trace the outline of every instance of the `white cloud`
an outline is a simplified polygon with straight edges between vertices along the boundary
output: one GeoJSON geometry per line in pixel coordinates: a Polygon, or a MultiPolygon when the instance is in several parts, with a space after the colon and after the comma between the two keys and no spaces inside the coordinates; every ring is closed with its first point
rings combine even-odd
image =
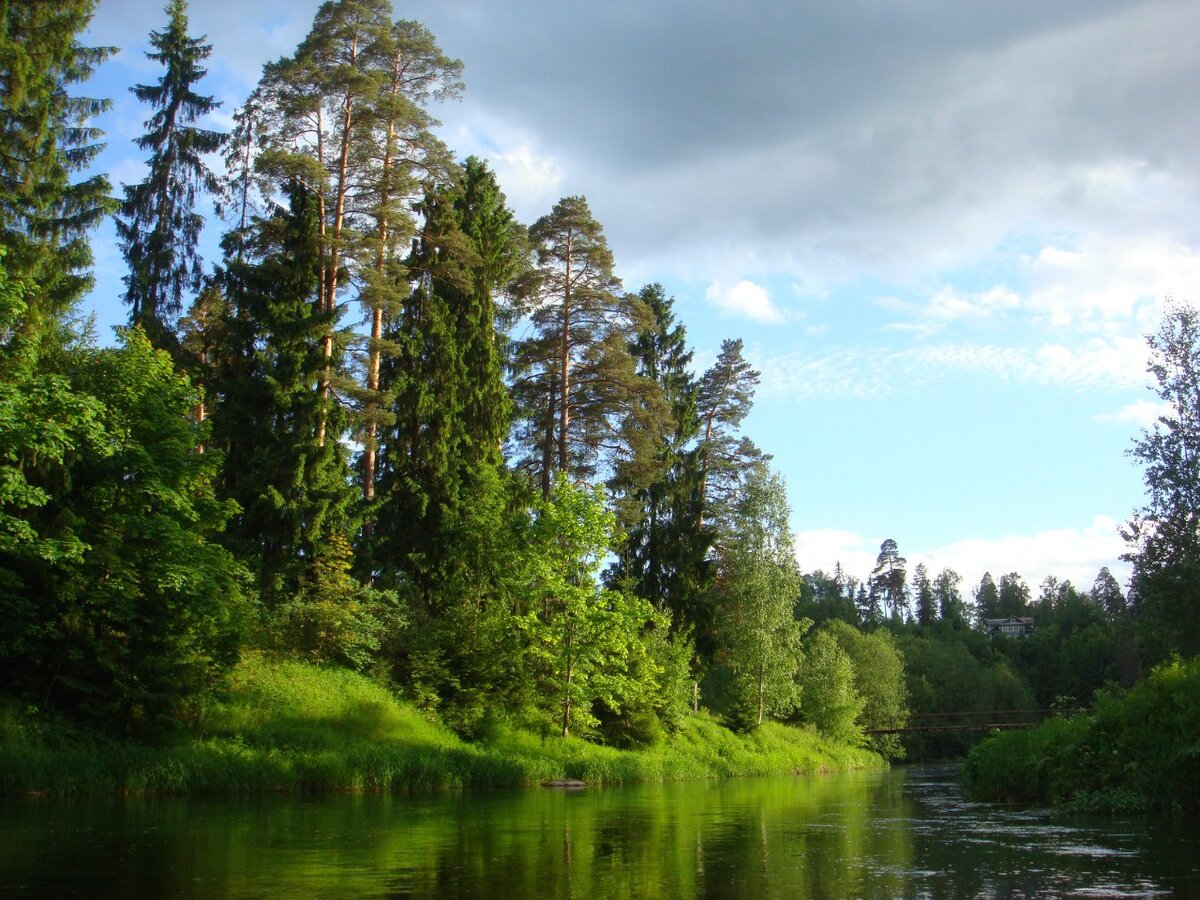
{"type": "Polygon", "coordinates": [[[708,287],[705,294],[707,301],[725,314],[745,317],[757,322],[778,323],[785,321],[784,313],[772,302],[769,292],[763,287],[748,280],[743,279],[729,287],[718,281],[713,281],[708,287]]]}
{"type": "Polygon", "coordinates": [[[1183,298],[1200,284],[1200,250],[1164,239],[1145,238],[1138,240],[1092,239],[1075,250],[1046,245],[1029,264],[1030,293],[1024,302],[1037,322],[1059,327],[1094,330],[1145,330],[1157,320],[1162,299],[1170,294],[1183,298]]]}
{"type": "Polygon", "coordinates": [[[550,207],[558,198],[563,172],[561,165],[552,157],[540,155],[526,143],[502,152],[489,154],[488,158],[496,173],[497,178],[511,205],[516,209],[541,208],[548,212],[550,207]]]}
{"type": "Polygon", "coordinates": [[[820,569],[831,575],[839,563],[845,573],[856,578],[864,578],[873,568],[878,551],[878,541],[873,545],[860,535],[846,530],[829,528],[796,532],[794,536],[796,558],[802,570],[808,572],[820,569]]]}
{"type": "Polygon", "coordinates": [[[1123,390],[1145,386],[1147,350],[1144,339],[1131,337],[1093,338],[1077,345],[1045,344],[1036,347],[998,346],[969,342],[924,344],[900,350],[877,347],[830,347],[818,355],[804,352],[761,353],[755,361],[762,374],[761,393],[797,399],[834,396],[883,397],[902,391],[910,392],[934,381],[973,376],[1040,386],[1055,386],[1078,390],[1094,389],[1123,390]]]}
{"type": "Polygon", "coordinates": [[[1071,346],[1048,344],[1039,348],[1028,362],[1027,379],[1042,384],[1053,384],[1078,388],[1105,386],[1121,388],[1135,388],[1145,384],[1148,349],[1142,337],[1114,337],[1110,338],[1094,338],[1081,345],[1071,346]]]}
{"type": "Polygon", "coordinates": [[[938,321],[948,322],[963,319],[973,319],[978,320],[989,319],[1002,312],[1018,308],[1021,304],[1021,299],[1018,294],[1006,287],[997,286],[987,291],[972,294],[959,292],[950,287],[946,287],[937,292],[930,300],[925,313],[938,321]]]}
{"type": "MultiPolygon", "coordinates": [[[[996,578],[1014,571],[1023,578],[1036,596],[1039,584],[1049,575],[1071,582],[1081,589],[1089,589],[1100,569],[1106,565],[1123,585],[1129,577],[1129,566],[1118,558],[1127,549],[1117,530],[1119,524],[1109,516],[1095,515],[1089,524],[1043,531],[1028,535],[1010,535],[991,538],[971,538],[928,549],[914,549],[900,545],[901,554],[907,559],[909,575],[922,562],[932,577],[947,567],[963,577],[962,592],[967,599],[986,571],[996,578]]],[[[810,572],[819,569],[832,573],[839,561],[847,574],[860,580],[868,577],[878,553],[878,542],[838,528],[797,532],[795,538],[797,559],[803,571],[810,572]]]]}
{"type": "Polygon", "coordinates": [[[990,571],[995,578],[1012,571],[1021,575],[1036,596],[1038,586],[1048,574],[1072,582],[1080,589],[1089,589],[1101,567],[1107,566],[1121,583],[1128,579],[1129,566],[1118,558],[1128,549],[1119,534],[1117,521],[1108,516],[1096,514],[1088,525],[1043,531],[1030,535],[1011,535],[994,538],[963,539],[941,547],[908,554],[910,568],[922,561],[933,574],[944,568],[955,569],[964,579],[964,593],[977,586],[984,573],[990,571]]]}
{"type": "Polygon", "coordinates": [[[1096,421],[1111,424],[1127,424],[1131,423],[1146,429],[1156,423],[1160,416],[1167,414],[1171,409],[1170,405],[1162,402],[1146,400],[1131,403],[1114,412],[1101,414],[1095,417],[1096,421]]]}

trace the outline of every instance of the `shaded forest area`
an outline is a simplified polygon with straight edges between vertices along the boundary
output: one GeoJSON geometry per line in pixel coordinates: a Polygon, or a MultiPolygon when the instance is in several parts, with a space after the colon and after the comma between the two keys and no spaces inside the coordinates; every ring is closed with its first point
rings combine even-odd
{"type": "Polygon", "coordinates": [[[712,367],[699,372],[672,301],[656,283],[628,291],[584,197],[566,197],[528,228],[514,219],[493,173],[476,157],[461,161],[438,139],[429,106],[463,91],[461,62],[446,57],[422,24],[395,19],[389,0],[326,2],[294,53],[269,64],[226,135],[197,125],[218,104],[203,92],[206,39],[190,35],[185,0],[170,0],[150,53],[162,76],[132,89],[145,106],[145,179],[118,191],[91,169],[102,135],[88,123],[106,104],[80,95],[92,69],[113,50],[79,46],[94,0],[50,3],[3,3],[0,39],[0,249],[0,643],[6,734],[46,720],[75,723],[128,740],[158,742],[194,732],[242,655],[356,670],[470,738],[511,722],[545,735],[578,736],[621,747],[653,745],[703,707],[741,731],[778,719],[893,757],[960,754],[970,737],[865,735],[866,730],[901,727],[912,714],[1083,706],[1102,685],[1132,685],[1150,665],[1197,650],[1197,402],[1195,313],[1177,307],[1151,342],[1159,387],[1175,411],[1136,445],[1151,497],[1127,527],[1135,573],[1129,597],[1106,569],[1087,590],[1048,578],[1035,596],[1017,573],[985,578],[967,597],[955,572],[911,571],[890,539],[866,579],[798,569],[784,483],[743,427],[760,379],[736,338],[724,341],[712,367]],[[130,317],[115,346],[102,346],[75,311],[91,284],[88,231],[115,215],[130,317]],[[224,220],[220,259],[205,264],[198,254],[206,194],[224,220]],[[984,619],[1032,615],[1036,632],[1020,641],[986,637],[984,619]]]}

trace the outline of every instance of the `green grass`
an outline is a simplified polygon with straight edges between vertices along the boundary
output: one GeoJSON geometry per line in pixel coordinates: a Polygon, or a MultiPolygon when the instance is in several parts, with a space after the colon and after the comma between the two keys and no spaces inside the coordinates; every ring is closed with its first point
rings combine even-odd
{"type": "Polygon", "coordinates": [[[987,800],[1058,806],[1083,811],[1151,811],[1194,812],[1200,809],[1200,658],[1163,666],[1126,693],[1110,692],[1100,694],[1093,714],[1069,720],[1050,720],[1031,730],[998,734],[977,745],[968,756],[962,774],[970,795],[987,800]]]}
{"type": "Polygon", "coordinates": [[[30,729],[11,717],[0,723],[0,794],[35,793],[62,795],[126,792],[167,793],[257,793],[279,791],[393,790],[536,784],[561,777],[598,784],[812,772],[883,765],[879,757],[865,750],[830,744],[809,731],[770,723],[747,735],[734,734],[706,716],[691,717],[659,744],[640,750],[620,750],[573,738],[546,738],[511,723],[497,722],[478,743],[469,743],[370,680],[352,673],[250,654],[231,675],[229,697],[204,715],[202,734],[161,748],[122,743],[59,726],[30,729]]]}

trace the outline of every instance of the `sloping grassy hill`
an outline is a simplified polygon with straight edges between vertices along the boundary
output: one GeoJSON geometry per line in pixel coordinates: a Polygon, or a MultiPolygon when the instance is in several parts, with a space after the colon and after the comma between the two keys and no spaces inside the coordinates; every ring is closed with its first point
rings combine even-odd
{"type": "Polygon", "coordinates": [[[881,758],[862,749],[831,744],[810,731],[770,723],[747,735],[735,734],[708,717],[693,717],[660,743],[644,749],[622,750],[581,740],[544,737],[509,724],[497,723],[481,741],[470,744],[369,679],[355,674],[250,653],[231,675],[229,697],[203,715],[203,733],[160,748],[122,743],[68,729],[18,727],[11,721],[0,733],[0,794],[43,792],[56,795],[131,791],[177,793],[411,789],[534,784],[561,777],[603,783],[814,772],[883,765],[881,758]]]}

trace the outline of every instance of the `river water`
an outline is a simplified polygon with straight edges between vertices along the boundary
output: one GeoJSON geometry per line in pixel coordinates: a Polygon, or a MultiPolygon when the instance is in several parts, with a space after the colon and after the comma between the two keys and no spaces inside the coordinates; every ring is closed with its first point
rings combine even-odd
{"type": "Polygon", "coordinates": [[[1194,823],[1141,819],[1073,819],[964,801],[952,767],[902,767],[891,770],[818,776],[565,790],[545,789],[412,795],[336,795],[229,799],[11,800],[0,802],[0,896],[195,897],[716,898],[835,898],[1200,897],[1200,828],[1194,823]]]}

